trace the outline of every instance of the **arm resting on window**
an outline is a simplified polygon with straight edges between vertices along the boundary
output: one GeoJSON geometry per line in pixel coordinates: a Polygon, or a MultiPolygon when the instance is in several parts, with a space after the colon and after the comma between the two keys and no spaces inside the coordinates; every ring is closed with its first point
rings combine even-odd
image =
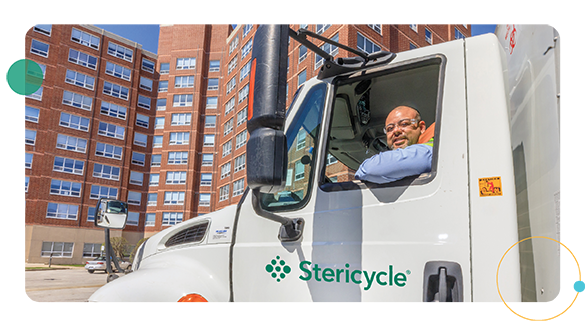
{"type": "Polygon", "coordinates": [[[417,144],[409,146],[404,149],[398,149],[391,151],[382,152],[367,159],[361,164],[355,175],[356,179],[378,183],[386,183],[396,181],[408,176],[418,175],[427,172],[431,172],[432,156],[432,147],[424,144],[417,144]]]}

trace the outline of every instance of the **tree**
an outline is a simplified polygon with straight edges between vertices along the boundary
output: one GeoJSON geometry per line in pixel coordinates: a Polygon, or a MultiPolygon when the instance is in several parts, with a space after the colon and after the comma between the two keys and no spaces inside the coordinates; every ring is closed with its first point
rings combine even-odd
{"type": "Polygon", "coordinates": [[[144,238],[140,240],[139,240],[133,250],[130,256],[130,262],[132,262],[133,264],[138,248],[149,238],[144,238]]]}
{"type": "Polygon", "coordinates": [[[112,237],[110,240],[111,245],[114,253],[112,254],[122,259],[124,258],[124,254],[128,252],[130,247],[127,240],[123,237],[112,237]]]}

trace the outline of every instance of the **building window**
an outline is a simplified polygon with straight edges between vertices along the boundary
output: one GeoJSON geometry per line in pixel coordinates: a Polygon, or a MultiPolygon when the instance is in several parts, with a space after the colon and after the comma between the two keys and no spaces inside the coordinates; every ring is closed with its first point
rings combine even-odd
{"type": "Polygon", "coordinates": [[[157,198],[158,194],[156,193],[148,193],[147,198],[147,206],[156,206],[157,204],[157,198]]]}
{"type": "Polygon", "coordinates": [[[98,61],[97,57],[92,56],[88,54],[72,49],[69,50],[69,55],[68,60],[73,63],[95,70],[97,66],[97,61],[98,61]]]}
{"type": "Polygon", "coordinates": [[[166,98],[159,98],[161,99],[157,99],[156,110],[158,111],[162,111],[166,110],[166,106],[167,100],[166,98]]]}
{"type": "Polygon", "coordinates": [[[50,186],[50,194],[55,195],[67,196],[74,197],[80,197],[81,189],[81,183],[66,181],[62,180],[52,179],[50,186]]]}
{"type": "Polygon", "coordinates": [[[429,30],[425,28],[425,41],[429,43],[430,44],[432,44],[432,32],[429,30]]]}
{"type": "Polygon", "coordinates": [[[306,144],[306,133],[304,130],[300,130],[297,137],[297,144],[296,149],[297,151],[304,148],[306,144]]]}
{"type": "Polygon", "coordinates": [[[167,92],[168,90],[168,81],[159,81],[158,92],[167,92]]]}
{"type": "Polygon", "coordinates": [[[39,123],[39,114],[40,110],[39,109],[26,106],[6,106],[6,120],[17,120],[28,121],[32,123],[39,123]]]}
{"type": "Polygon", "coordinates": [[[240,75],[239,80],[241,81],[246,77],[248,76],[251,70],[251,60],[244,65],[240,71],[240,75]]]}
{"type": "Polygon", "coordinates": [[[206,109],[209,108],[217,108],[217,97],[207,97],[206,100],[206,109]]]}
{"type": "Polygon", "coordinates": [[[61,126],[70,128],[78,130],[85,132],[89,131],[89,118],[87,118],[70,114],[63,112],[61,113],[61,117],[59,120],[59,125],[61,126]]]}
{"type": "Polygon", "coordinates": [[[33,154],[24,152],[6,152],[6,168],[19,168],[32,169],[32,164],[33,154]]]}
{"type": "Polygon", "coordinates": [[[184,145],[189,144],[189,132],[174,132],[170,133],[170,139],[169,144],[172,145],[184,145]]]}
{"type": "Polygon", "coordinates": [[[48,57],[49,48],[49,44],[48,44],[32,39],[30,51],[31,53],[44,57],[48,57]]]}
{"type": "Polygon", "coordinates": [[[131,69],[109,62],[106,63],[106,68],[105,70],[106,74],[128,81],[132,80],[131,79],[131,69]]]}
{"type": "Polygon", "coordinates": [[[226,94],[229,94],[236,86],[236,80],[235,75],[226,85],[226,94]]]}
{"type": "Polygon", "coordinates": [[[317,24],[316,27],[316,32],[317,34],[321,34],[325,31],[330,27],[331,27],[331,24],[317,24]]]}
{"type": "Polygon", "coordinates": [[[245,169],[246,161],[246,154],[243,154],[235,158],[234,163],[234,173],[245,169]]]}
{"type": "Polygon", "coordinates": [[[306,59],[307,55],[307,47],[303,45],[302,44],[299,48],[299,63],[300,63],[306,59]]]}
{"type": "Polygon", "coordinates": [[[297,161],[295,164],[295,181],[301,180],[304,179],[305,174],[304,167],[303,163],[301,161],[297,161]]]}
{"type": "Polygon", "coordinates": [[[52,25],[48,24],[49,25],[44,25],[38,24],[40,25],[35,25],[33,28],[34,31],[45,35],[51,37],[52,25]]]}
{"type": "Polygon", "coordinates": [[[238,58],[237,54],[228,64],[228,75],[235,69],[237,68],[238,58]]]}
{"type": "Polygon", "coordinates": [[[173,107],[177,107],[192,106],[193,104],[193,95],[191,94],[180,94],[178,95],[174,95],[173,98],[173,107]]]}
{"type": "Polygon", "coordinates": [[[229,193],[230,185],[228,184],[220,188],[220,192],[219,200],[220,202],[225,200],[229,199],[229,193]]]}
{"type": "Polygon", "coordinates": [[[417,46],[415,44],[411,43],[409,43],[409,50],[412,50],[417,48],[417,46]]]}
{"type": "Polygon", "coordinates": [[[162,147],[163,143],[163,136],[161,135],[157,135],[153,136],[153,142],[152,147],[154,148],[158,148],[162,147]]]}
{"type": "Polygon", "coordinates": [[[166,184],[185,184],[186,182],[186,171],[168,171],[166,175],[166,184]]]}
{"type": "Polygon", "coordinates": [[[168,155],[168,164],[173,165],[187,164],[188,160],[188,153],[187,151],[183,151],[181,152],[169,152],[168,155]]]}
{"type": "Polygon", "coordinates": [[[202,155],[202,166],[212,166],[213,164],[213,154],[209,153],[205,153],[203,154],[202,155]]]}
{"type": "MultiPolygon", "coordinates": [[[[328,53],[332,56],[335,56],[338,52],[338,47],[327,43],[326,43],[320,47],[322,50],[328,53]]],[[[316,69],[320,67],[324,62],[324,58],[317,54],[315,56],[315,65],[314,69],[316,69]]],[[[330,39],[336,42],[339,42],[339,34],[337,33],[336,35],[330,39]]]]}
{"type": "Polygon", "coordinates": [[[149,128],[149,117],[141,114],[137,114],[136,117],[136,125],[145,128],[149,128]]]}
{"type": "Polygon", "coordinates": [[[100,255],[101,253],[101,243],[84,243],[83,253],[82,256],[88,258],[94,258],[100,255]]]}
{"type": "Polygon", "coordinates": [[[209,79],[208,80],[208,90],[218,90],[219,88],[219,79],[215,78],[211,78],[209,79]]]}
{"type": "Polygon", "coordinates": [[[98,50],[99,48],[100,41],[99,37],[94,36],[90,34],[83,32],[72,27],[72,31],[71,40],[75,42],[89,47],[93,49],[98,50]]]}
{"type": "Polygon", "coordinates": [[[243,26],[243,28],[242,37],[245,38],[248,33],[252,30],[253,26],[253,24],[247,24],[243,26]]]}
{"type": "Polygon", "coordinates": [[[103,93],[111,96],[126,100],[128,100],[129,96],[129,89],[125,87],[105,81],[103,89],[103,93]]]}
{"type": "Polygon", "coordinates": [[[217,116],[216,116],[209,115],[205,116],[205,123],[204,127],[207,128],[215,128],[217,119],[217,116]]]}
{"type": "Polygon", "coordinates": [[[210,206],[210,200],[211,194],[203,193],[199,195],[199,206],[210,206]]]}
{"type": "Polygon", "coordinates": [[[204,141],[203,146],[205,147],[214,146],[215,135],[206,134],[205,136],[204,134],[204,141]]]}
{"type": "Polygon", "coordinates": [[[43,242],[42,244],[41,257],[64,257],[71,258],[72,256],[74,243],[70,242],[43,242]]]}
{"type": "Polygon", "coordinates": [[[327,154],[326,163],[326,165],[330,165],[338,162],[338,161],[335,157],[330,154],[327,154]]]}
{"type": "Polygon", "coordinates": [[[222,145],[222,157],[224,157],[230,154],[232,149],[232,142],[230,139],[229,141],[222,145]]]}
{"type": "Polygon", "coordinates": [[[221,166],[220,171],[221,169],[221,174],[220,179],[221,179],[225,178],[229,176],[231,172],[231,162],[229,162],[221,166]]]}
{"type": "Polygon", "coordinates": [[[120,58],[130,62],[132,62],[133,54],[133,50],[127,48],[109,41],[107,53],[118,58],[120,58]]]}
{"type": "Polygon", "coordinates": [[[16,192],[28,192],[28,187],[29,177],[19,176],[6,176],[6,192],[11,192],[9,193],[16,192]]]}
{"type": "Polygon", "coordinates": [[[210,173],[202,173],[201,176],[200,186],[211,186],[212,184],[212,174],[210,173]]]}
{"type": "Polygon", "coordinates": [[[243,131],[236,136],[236,149],[238,149],[246,144],[247,136],[247,131],[243,131]]]}
{"type": "Polygon", "coordinates": [[[381,25],[382,24],[368,24],[368,26],[378,33],[381,34],[382,34],[381,25]]]}
{"type": "Polygon", "coordinates": [[[298,79],[298,83],[297,87],[300,87],[306,80],[306,70],[303,70],[300,74],[299,72],[298,79]]]}
{"type": "Polygon", "coordinates": [[[184,88],[193,87],[194,85],[194,76],[190,75],[192,76],[176,76],[175,79],[175,88],[184,88]]]}
{"type": "Polygon", "coordinates": [[[372,41],[362,35],[362,34],[358,33],[357,38],[357,48],[369,54],[372,53],[377,52],[381,50],[380,46],[379,46],[372,41]]]}
{"type": "Polygon", "coordinates": [[[83,175],[84,163],[83,161],[67,158],[59,157],[55,157],[54,161],[53,170],[54,171],[67,173],[79,175],[83,175]]]}
{"type": "Polygon", "coordinates": [[[109,116],[117,118],[124,120],[126,119],[127,109],[127,108],[111,103],[103,101],[101,103],[100,113],[109,116]]]}
{"type": "Polygon", "coordinates": [[[253,45],[253,39],[251,39],[242,47],[241,54],[242,60],[251,52],[253,45]]]}
{"type": "Polygon", "coordinates": [[[102,164],[94,163],[93,176],[94,177],[102,178],[112,180],[119,180],[120,174],[120,168],[118,167],[106,165],[102,164]]]}
{"type": "Polygon", "coordinates": [[[233,130],[233,118],[230,118],[224,125],[224,131],[223,135],[225,136],[232,132],[233,130]]]}
{"type": "Polygon", "coordinates": [[[48,203],[46,217],[47,218],[65,219],[70,220],[77,220],[78,209],[78,205],[73,205],[58,203],[48,203]]]}
{"type": "Polygon", "coordinates": [[[118,198],[117,197],[118,189],[109,187],[96,185],[92,185],[91,188],[90,195],[90,199],[99,199],[103,197],[114,199],[118,198]]]}
{"type": "Polygon", "coordinates": [[[184,204],[184,202],[185,192],[181,192],[174,191],[170,192],[165,192],[164,199],[164,204],[167,205],[180,205],[184,204]]]}
{"type": "Polygon", "coordinates": [[[158,186],[159,184],[159,178],[160,178],[159,174],[150,174],[149,186],[158,186]]]}
{"type": "Polygon", "coordinates": [[[93,222],[95,219],[95,207],[90,207],[88,208],[87,221],[89,222],[93,222]]]}
{"type": "Polygon", "coordinates": [[[130,184],[142,186],[143,184],[143,180],[144,174],[140,172],[132,171],[131,170],[129,178],[129,182],[130,184]]]}
{"type": "Polygon", "coordinates": [[[140,82],[139,87],[143,89],[148,91],[152,91],[153,89],[153,81],[145,77],[140,77],[140,82]]]}
{"type": "Polygon", "coordinates": [[[87,146],[87,140],[80,138],[75,137],[66,135],[58,134],[56,148],[72,151],[76,152],[85,153],[87,146]]]}
{"type": "Polygon", "coordinates": [[[455,32],[455,39],[465,39],[465,35],[458,30],[460,29],[454,28],[455,32]]]}
{"type": "Polygon", "coordinates": [[[163,129],[165,124],[165,117],[155,117],[155,129],[163,129]]]}
{"type": "Polygon", "coordinates": [[[233,97],[226,103],[225,108],[225,115],[226,115],[233,110],[234,110],[235,106],[235,97],[233,97]]]}
{"type": "Polygon", "coordinates": [[[193,58],[177,58],[176,65],[176,69],[178,70],[195,69],[196,62],[196,58],[192,57],[193,58]]]}
{"type": "Polygon", "coordinates": [[[151,157],[151,167],[160,167],[161,165],[162,155],[160,154],[153,154],[151,157]]]}
{"type": "Polygon", "coordinates": [[[234,40],[231,41],[229,45],[229,54],[231,55],[232,52],[237,48],[239,43],[239,39],[237,35],[236,35],[234,39],[234,40]]]}
{"type": "Polygon", "coordinates": [[[169,74],[170,70],[170,63],[160,63],[160,74],[169,74]]]}
{"type": "Polygon", "coordinates": [[[95,79],[95,78],[75,71],[69,70],[67,70],[65,82],[70,84],[79,86],[87,89],[92,90],[94,89],[95,79]]]}
{"type": "Polygon", "coordinates": [[[135,132],[134,140],[133,144],[138,146],[145,147],[147,146],[147,142],[148,138],[147,135],[142,134],[135,132]]]}
{"type": "Polygon", "coordinates": [[[145,224],[145,226],[155,226],[156,216],[156,214],[154,213],[146,213],[145,224]]]}
{"type": "Polygon", "coordinates": [[[238,112],[237,115],[237,126],[239,126],[246,122],[247,122],[247,108],[244,108],[244,109],[238,112]]]}
{"type": "Polygon", "coordinates": [[[127,217],[127,222],[126,224],[130,226],[138,226],[139,223],[140,213],[136,212],[129,211],[127,217]]]}
{"type": "Polygon", "coordinates": [[[43,87],[40,87],[38,90],[31,94],[25,96],[26,98],[33,99],[35,100],[42,101],[43,89],[43,87]]]}
{"type": "Polygon", "coordinates": [[[137,165],[144,166],[145,164],[145,158],[146,158],[145,154],[136,152],[132,152],[132,156],[131,163],[137,165]]]}
{"type": "Polygon", "coordinates": [[[120,126],[103,122],[99,122],[98,131],[98,135],[124,140],[125,130],[125,128],[120,126]]]}
{"type": "Polygon", "coordinates": [[[141,193],[137,192],[129,191],[128,194],[127,203],[133,205],[137,205],[138,207],[141,203],[141,193]]]}
{"type": "Polygon", "coordinates": [[[413,31],[418,32],[417,29],[417,24],[411,24],[409,25],[410,27],[413,31]]]}
{"type": "Polygon", "coordinates": [[[240,103],[244,101],[248,97],[249,93],[249,84],[247,84],[239,91],[238,96],[238,103],[240,103]]]}
{"type": "Polygon", "coordinates": [[[97,142],[96,147],[95,155],[98,156],[115,159],[117,160],[121,160],[123,151],[123,148],[118,146],[103,143],[97,142]]]}
{"type": "Polygon", "coordinates": [[[244,191],[244,187],[245,183],[244,178],[238,180],[233,183],[233,195],[234,197],[239,195],[243,193],[244,191]]]}
{"type": "Polygon", "coordinates": [[[177,212],[163,212],[163,218],[162,225],[165,226],[174,225],[179,223],[182,222],[183,218],[183,213],[177,212]]]}
{"type": "Polygon", "coordinates": [[[190,125],[191,123],[191,113],[179,113],[177,114],[172,114],[172,118],[171,123],[172,126],[181,126],[190,125]]]}
{"type": "Polygon", "coordinates": [[[220,61],[218,60],[211,60],[209,63],[209,72],[219,72],[220,70],[220,61]]]}
{"type": "Polygon", "coordinates": [[[30,130],[26,129],[6,129],[6,144],[23,144],[34,145],[37,137],[37,131],[30,130]]]}
{"type": "Polygon", "coordinates": [[[142,64],[141,68],[146,71],[152,73],[154,73],[155,64],[154,62],[144,58],[142,60],[142,64]]]}
{"type": "Polygon", "coordinates": [[[63,98],[62,103],[67,105],[86,110],[90,111],[92,106],[92,101],[94,100],[90,97],[64,90],[63,93],[63,98]]]}

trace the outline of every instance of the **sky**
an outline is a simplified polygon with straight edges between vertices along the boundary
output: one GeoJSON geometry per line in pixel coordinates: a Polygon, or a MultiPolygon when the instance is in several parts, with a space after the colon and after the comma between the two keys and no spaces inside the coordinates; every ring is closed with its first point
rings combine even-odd
{"type": "MultiPolygon", "coordinates": [[[[96,26],[132,41],[136,42],[142,45],[143,49],[157,54],[158,48],[159,25],[152,24],[148,25],[141,25],[127,24],[125,25],[94,25],[96,26]]],[[[472,36],[487,33],[493,33],[495,29],[495,25],[471,25],[472,36]]]]}

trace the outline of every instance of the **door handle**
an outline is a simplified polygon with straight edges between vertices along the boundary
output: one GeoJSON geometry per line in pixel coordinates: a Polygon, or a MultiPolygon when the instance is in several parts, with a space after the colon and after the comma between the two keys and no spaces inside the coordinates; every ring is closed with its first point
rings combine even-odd
{"type": "Polygon", "coordinates": [[[463,302],[463,282],[461,268],[459,264],[455,262],[441,261],[430,261],[425,264],[424,271],[423,302],[463,302]]]}

